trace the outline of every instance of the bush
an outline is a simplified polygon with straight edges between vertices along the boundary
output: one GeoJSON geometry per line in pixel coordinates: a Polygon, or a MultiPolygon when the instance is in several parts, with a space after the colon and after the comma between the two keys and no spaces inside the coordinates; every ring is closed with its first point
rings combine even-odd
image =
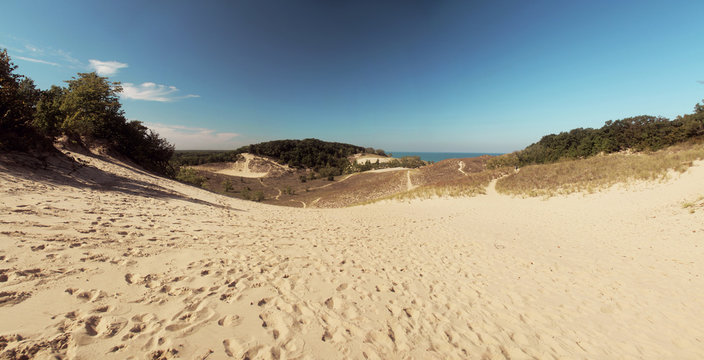
{"type": "Polygon", "coordinates": [[[181,167],[175,177],[175,179],[181,182],[193,185],[201,188],[206,181],[206,178],[198,173],[196,170],[189,168],[185,167],[181,167]]]}
{"type": "Polygon", "coordinates": [[[519,161],[517,153],[513,153],[505,154],[493,157],[488,160],[486,165],[488,169],[497,169],[503,167],[514,167],[519,166],[519,161]]]}
{"type": "Polygon", "coordinates": [[[233,190],[233,186],[231,181],[229,179],[222,182],[222,184],[223,188],[225,192],[229,192],[233,190]]]}
{"type": "Polygon", "coordinates": [[[265,199],[264,194],[262,191],[255,191],[251,196],[251,200],[259,202],[263,201],[265,199]]]}

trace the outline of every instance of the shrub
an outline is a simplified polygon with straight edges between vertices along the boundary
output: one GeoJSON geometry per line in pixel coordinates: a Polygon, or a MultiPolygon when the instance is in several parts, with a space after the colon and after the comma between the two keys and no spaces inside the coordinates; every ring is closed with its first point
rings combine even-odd
{"type": "Polygon", "coordinates": [[[222,184],[223,188],[225,192],[229,192],[233,190],[233,186],[231,181],[228,179],[222,182],[222,184]]]}
{"type": "Polygon", "coordinates": [[[262,191],[255,191],[251,196],[251,200],[259,202],[263,201],[265,199],[264,194],[262,191]]]}
{"type": "Polygon", "coordinates": [[[176,180],[199,187],[202,187],[206,180],[206,178],[198,173],[196,170],[189,168],[185,167],[181,167],[176,175],[176,180]]]}

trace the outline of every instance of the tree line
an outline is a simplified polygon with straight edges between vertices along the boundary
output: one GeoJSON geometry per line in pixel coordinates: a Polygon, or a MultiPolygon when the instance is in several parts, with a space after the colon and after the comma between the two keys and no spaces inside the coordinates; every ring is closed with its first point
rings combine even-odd
{"type": "Polygon", "coordinates": [[[66,136],[70,142],[76,143],[87,147],[99,143],[125,156],[146,169],[168,176],[173,176],[175,171],[170,163],[175,147],[139,121],[126,119],[118,98],[122,88],[119,82],[111,82],[105,77],[98,76],[95,72],[81,73],[66,82],[66,87],[54,85],[46,90],[38,89],[29,77],[15,73],[16,67],[4,49],[0,53],[0,150],[48,150],[53,148],[53,141],[60,136],[66,136]]]}
{"type": "Polygon", "coordinates": [[[173,155],[172,162],[175,166],[195,166],[209,163],[224,162],[237,162],[240,158],[240,154],[232,150],[176,150],[173,155]]]}
{"type": "Polygon", "coordinates": [[[330,168],[343,169],[347,167],[348,163],[348,157],[357,153],[365,152],[365,148],[349,144],[322,141],[317,139],[305,139],[303,140],[279,140],[259,143],[245,146],[234,151],[237,153],[250,153],[256,155],[267,156],[276,159],[279,163],[288,165],[297,168],[311,168],[317,171],[323,168],[330,168]]]}
{"type": "Polygon", "coordinates": [[[632,117],[614,121],[608,121],[600,128],[578,128],[565,132],[543,136],[539,141],[519,151],[493,158],[488,163],[488,167],[513,166],[521,166],[535,164],[551,163],[564,159],[572,159],[585,158],[602,153],[606,154],[625,150],[646,151],[655,151],[679,143],[704,137],[704,103],[695,105],[694,113],[679,116],[673,120],[662,117],[644,115],[632,117]]]}

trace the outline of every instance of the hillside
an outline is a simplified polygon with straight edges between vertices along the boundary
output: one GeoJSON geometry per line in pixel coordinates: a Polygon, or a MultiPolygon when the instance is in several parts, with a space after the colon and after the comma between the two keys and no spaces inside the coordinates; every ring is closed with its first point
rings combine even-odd
{"type": "Polygon", "coordinates": [[[365,152],[365,148],[349,144],[322,141],[317,139],[305,139],[303,140],[278,140],[249,145],[240,148],[234,151],[237,153],[250,153],[255,155],[266,156],[276,160],[280,163],[299,168],[311,168],[317,170],[323,168],[332,168],[340,172],[347,166],[347,157],[357,153],[365,152]]]}
{"type": "MultiPolygon", "coordinates": [[[[700,161],[662,183],[635,184],[628,190],[610,188],[595,194],[538,199],[503,196],[491,191],[476,197],[403,202],[393,201],[342,209],[295,209],[230,198],[153,175],[111,156],[65,151],[66,156],[50,156],[41,161],[23,154],[0,154],[0,282],[0,359],[66,358],[79,359],[172,358],[266,358],[374,359],[397,358],[703,358],[701,341],[703,309],[698,303],[704,288],[701,239],[704,232],[704,164],[700,161]]],[[[459,159],[437,165],[448,175],[461,174],[459,159]]],[[[401,181],[409,170],[380,173],[401,181]]],[[[374,174],[361,173],[333,184],[342,184],[374,174]]]]}

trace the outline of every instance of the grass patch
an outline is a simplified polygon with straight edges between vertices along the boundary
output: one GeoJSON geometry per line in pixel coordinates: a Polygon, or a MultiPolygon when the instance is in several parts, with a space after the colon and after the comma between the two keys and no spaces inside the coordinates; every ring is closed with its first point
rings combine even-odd
{"type": "Polygon", "coordinates": [[[185,167],[180,167],[175,177],[175,179],[181,182],[192,185],[198,187],[203,187],[207,179],[201,175],[195,170],[191,168],[185,167]]]}
{"type": "Polygon", "coordinates": [[[418,199],[424,199],[454,197],[471,197],[486,194],[486,188],[492,180],[500,177],[508,171],[507,169],[493,169],[469,174],[459,179],[455,179],[450,181],[440,182],[420,186],[411,190],[401,192],[366,201],[361,202],[350,205],[351,206],[365,205],[387,200],[398,200],[402,201],[418,199]]]}
{"type": "Polygon", "coordinates": [[[696,142],[676,145],[656,152],[644,153],[618,153],[598,156],[577,160],[568,160],[550,164],[526,166],[516,173],[501,179],[497,182],[496,188],[498,192],[507,194],[523,196],[550,196],[568,194],[578,192],[595,192],[619,183],[626,183],[639,180],[652,181],[661,181],[667,179],[669,171],[674,171],[682,173],[692,166],[694,160],[704,159],[704,143],[696,142]]]}
{"type": "Polygon", "coordinates": [[[695,201],[689,202],[685,202],[682,204],[682,208],[685,209],[689,209],[690,214],[691,213],[695,213],[698,209],[704,208],[704,196],[699,196],[695,201]]]}

